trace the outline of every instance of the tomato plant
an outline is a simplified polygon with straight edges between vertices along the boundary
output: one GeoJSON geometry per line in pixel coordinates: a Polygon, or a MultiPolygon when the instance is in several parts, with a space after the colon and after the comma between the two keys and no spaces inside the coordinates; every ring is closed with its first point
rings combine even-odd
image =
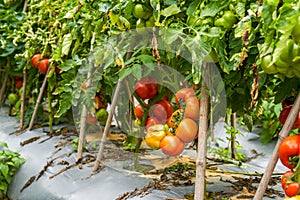
{"type": "Polygon", "coordinates": [[[300,154],[300,135],[292,135],[294,136],[289,136],[282,140],[282,141],[279,148],[279,157],[283,165],[291,169],[292,169],[296,166],[297,162],[297,161],[293,160],[293,158],[297,158],[300,154]]]}

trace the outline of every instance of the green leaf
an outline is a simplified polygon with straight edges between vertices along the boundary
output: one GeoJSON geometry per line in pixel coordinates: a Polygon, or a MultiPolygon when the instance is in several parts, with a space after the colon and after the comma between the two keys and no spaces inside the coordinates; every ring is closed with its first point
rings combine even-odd
{"type": "Polygon", "coordinates": [[[194,16],[195,14],[195,12],[199,6],[201,2],[201,0],[196,0],[192,2],[189,6],[187,10],[187,15],[190,16],[194,16]]]}
{"type": "Polygon", "coordinates": [[[63,93],[60,95],[59,108],[57,112],[54,117],[56,118],[60,118],[63,115],[69,111],[72,106],[72,93],[63,93]]]}
{"type": "Polygon", "coordinates": [[[178,8],[176,4],[173,4],[168,7],[161,11],[161,15],[166,16],[164,17],[168,17],[174,15],[175,15],[181,12],[180,8],[178,8]]]}
{"type": "Polygon", "coordinates": [[[0,146],[8,148],[8,146],[6,142],[0,142],[0,146]]]}
{"type": "Polygon", "coordinates": [[[3,175],[6,180],[8,175],[9,169],[8,165],[0,163],[0,171],[2,175],[3,175]]]}
{"type": "Polygon", "coordinates": [[[203,10],[201,10],[200,14],[200,18],[208,17],[209,16],[213,17],[222,10],[229,5],[230,1],[211,1],[211,3],[209,3],[209,4],[205,6],[203,10]]]}
{"type": "Polygon", "coordinates": [[[62,56],[70,54],[69,53],[69,51],[72,44],[72,40],[73,41],[71,33],[67,33],[69,34],[64,35],[63,39],[62,48],[62,56]]]}

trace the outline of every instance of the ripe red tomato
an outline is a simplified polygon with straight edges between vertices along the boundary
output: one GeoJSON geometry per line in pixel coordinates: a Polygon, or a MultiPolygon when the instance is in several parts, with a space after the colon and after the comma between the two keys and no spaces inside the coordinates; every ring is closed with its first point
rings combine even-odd
{"type": "Polygon", "coordinates": [[[193,120],[198,120],[200,115],[200,107],[199,102],[197,98],[193,96],[189,96],[191,97],[186,98],[186,104],[184,113],[184,117],[186,118],[195,119],[193,120]]]}
{"type": "Polygon", "coordinates": [[[284,189],[286,196],[291,197],[295,196],[299,193],[299,189],[300,187],[298,182],[293,182],[291,183],[286,185],[284,189]]]}
{"type": "Polygon", "coordinates": [[[156,96],[158,92],[158,86],[157,82],[154,78],[150,77],[144,77],[141,79],[135,84],[134,89],[138,96],[142,99],[147,99],[152,98],[156,96]]]}
{"type": "Polygon", "coordinates": [[[193,89],[191,88],[184,88],[180,89],[180,90],[176,92],[175,97],[176,103],[180,102],[178,101],[181,100],[185,100],[185,99],[190,97],[193,96],[195,97],[196,95],[193,89]]]}
{"type": "Polygon", "coordinates": [[[186,143],[192,142],[197,136],[198,132],[198,127],[197,123],[193,120],[188,118],[184,118],[180,123],[177,128],[175,132],[176,136],[182,141],[186,143]]]}
{"type": "Polygon", "coordinates": [[[288,171],[287,171],[282,175],[281,180],[281,184],[283,189],[285,189],[285,188],[288,183],[289,182],[290,182],[293,175],[292,171],[290,170],[288,171]]]}
{"type": "Polygon", "coordinates": [[[60,74],[61,72],[61,70],[57,67],[55,67],[55,70],[56,74],[60,74]]]}
{"type": "MultiPolygon", "coordinates": [[[[283,125],[285,122],[293,106],[294,105],[290,105],[285,107],[284,107],[280,114],[279,119],[280,123],[283,125]]],[[[295,129],[300,128],[300,112],[299,110],[298,115],[294,124],[292,128],[293,129],[295,129]]]]}
{"type": "Polygon", "coordinates": [[[48,70],[49,64],[49,59],[48,58],[44,58],[43,60],[39,62],[37,68],[38,66],[38,70],[43,74],[46,74],[48,70]]]}
{"type": "Polygon", "coordinates": [[[173,112],[173,108],[172,104],[168,101],[164,99],[155,103],[150,109],[150,116],[154,116],[155,117],[163,123],[165,123],[168,118],[171,117],[171,116],[173,112]]]}
{"type": "Polygon", "coordinates": [[[184,144],[177,136],[171,135],[167,135],[162,139],[160,143],[160,147],[163,153],[170,156],[177,156],[181,154],[183,152],[184,148],[184,144]]]}
{"type": "Polygon", "coordinates": [[[23,81],[22,80],[19,80],[15,81],[15,86],[18,90],[19,89],[22,87],[23,81]]]}
{"type": "Polygon", "coordinates": [[[41,54],[36,54],[31,58],[31,62],[30,60],[32,66],[37,68],[41,58],[41,54]]]}
{"type": "Polygon", "coordinates": [[[294,156],[299,156],[300,154],[300,136],[299,134],[297,135],[289,136],[282,140],[281,145],[280,143],[278,154],[279,152],[279,157],[283,165],[291,169],[293,169],[296,165],[298,163],[290,163],[290,158],[294,156]]]}
{"type": "Polygon", "coordinates": [[[134,108],[134,112],[135,116],[139,119],[143,119],[142,118],[144,114],[143,107],[139,104],[134,108]]]}
{"type": "Polygon", "coordinates": [[[148,117],[146,120],[146,129],[151,126],[157,124],[159,124],[160,123],[158,119],[154,117],[148,117]]]}

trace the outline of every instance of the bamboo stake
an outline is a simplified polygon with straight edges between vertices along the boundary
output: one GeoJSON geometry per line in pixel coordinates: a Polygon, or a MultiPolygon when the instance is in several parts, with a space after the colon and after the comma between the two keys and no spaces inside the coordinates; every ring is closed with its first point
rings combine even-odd
{"type": "Polygon", "coordinates": [[[4,100],[4,96],[7,84],[9,77],[9,73],[8,70],[5,74],[4,82],[3,82],[0,92],[0,107],[2,107],[2,104],[4,100]]]}
{"type": "Polygon", "coordinates": [[[263,197],[266,189],[268,185],[270,179],[278,160],[278,151],[282,140],[288,136],[296,119],[297,116],[300,109],[300,92],[299,92],[296,100],[288,116],[286,121],[281,130],[279,134],[278,140],[271,157],[267,167],[259,185],[259,186],[254,197],[254,200],[261,200],[263,197]]]}
{"type": "MultiPolygon", "coordinates": [[[[198,151],[196,159],[196,176],[195,189],[194,200],[201,200],[205,198],[205,180],[206,164],[207,144],[207,140],[208,118],[208,99],[209,99],[207,91],[207,87],[205,81],[204,76],[203,74],[201,89],[201,97],[200,110],[199,123],[198,144],[198,151]]],[[[204,70],[207,63],[204,63],[204,70]]]]}
{"type": "MultiPolygon", "coordinates": [[[[78,163],[82,158],[82,156],[84,145],[85,133],[86,127],[87,109],[85,105],[83,105],[80,121],[80,129],[78,145],[77,160],[78,163]]],[[[86,88],[88,88],[91,84],[92,82],[91,77],[93,72],[93,68],[90,68],[87,75],[87,83],[86,88]]],[[[93,32],[92,39],[91,38],[91,43],[90,52],[93,52],[94,48],[94,45],[96,34],[97,33],[93,32]]]]}
{"type": "Polygon", "coordinates": [[[24,2],[24,4],[22,12],[25,13],[27,11],[28,5],[28,1],[26,0],[24,2]]]}
{"type": "Polygon", "coordinates": [[[101,162],[104,150],[105,143],[110,129],[111,123],[115,110],[115,109],[120,92],[121,86],[123,82],[123,80],[121,79],[119,80],[114,93],[112,102],[110,111],[108,117],[101,140],[100,144],[100,148],[98,152],[97,157],[95,162],[93,171],[96,172],[99,168],[100,162],[101,162]]]}
{"type": "MultiPolygon", "coordinates": [[[[82,111],[80,119],[80,129],[79,136],[78,147],[77,158],[77,162],[81,160],[82,158],[84,143],[85,136],[86,124],[87,113],[87,109],[85,105],[83,105],[82,111]]],[[[91,77],[90,79],[92,72],[92,67],[88,72],[87,77],[87,81],[86,88],[88,88],[91,84],[91,77]]]]}
{"type": "Polygon", "coordinates": [[[41,102],[43,96],[44,90],[45,90],[48,77],[49,71],[50,73],[51,66],[49,66],[47,72],[45,76],[41,87],[40,90],[37,101],[35,105],[35,107],[30,121],[29,128],[27,129],[32,130],[35,119],[37,114],[38,108],[41,102]]]}
{"type": "Polygon", "coordinates": [[[27,73],[25,68],[23,71],[23,89],[21,97],[21,101],[20,114],[20,130],[23,130],[24,128],[24,113],[25,103],[26,93],[27,77],[27,73]]]}
{"type": "MultiPolygon", "coordinates": [[[[231,157],[236,160],[237,159],[236,150],[236,138],[235,134],[231,134],[231,157]]],[[[230,120],[231,125],[236,131],[237,126],[236,128],[236,113],[231,113],[230,120]]]]}

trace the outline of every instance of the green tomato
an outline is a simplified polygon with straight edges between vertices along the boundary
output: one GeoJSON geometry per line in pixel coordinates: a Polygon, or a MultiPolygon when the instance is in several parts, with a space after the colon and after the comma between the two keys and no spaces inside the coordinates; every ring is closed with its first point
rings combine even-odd
{"type": "Polygon", "coordinates": [[[297,20],[297,23],[294,24],[296,24],[293,29],[291,34],[295,42],[298,43],[300,42],[300,15],[297,20]]]}
{"type": "Polygon", "coordinates": [[[272,59],[271,55],[268,55],[263,57],[261,62],[261,66],[265,73],[269,74],[273,74],[278,73],[278,71],[275,65],[273,64],[271,64],[272,59]]]}
{"type": "Polygon", "coordinates": [[[96,116],[96,117],[99,121],[100,122],[106,122],[106,121],[108,117],[108,113],[106,109],[102,108],[101,109],[97,111],[96,116]]]}
{"type": "Polygon", "coordinates": [[[143,35],[147,33],[146,24],[144,20],[140,19],[138,19],[136,23],[136,29],[137,33],[140,33],[138,34],[143,35]]]}
{"type": "Polygon", "coordinates": [[[136,4],[133,10],[133,13],[134,17],[139,18],[144,18],[146,14],[146,12],[143,5],[141,4],[136,4]]]}
{"type": "Polygon", "coordinates": [[[237,21],[237,19],[233,12],[229,10],[225,11],[222,17],[223,17],[226,22],[225,27],[226,28],[227,26],[227,29],[231,28],[237,21]]]}
{"type": "Polygon", "coordinates": [[[10,93],[8,96],[8,100],[10,104],[10,105],[14,105],[18,100],[18,95],[14,93],[10,93]]]}
{"type": "Polygon", "coordinates": [[[224,27],[225,23],[226,23],[225,19],[221,17],[222,18],[219,18],[214,21],[214,25],[217,27],[224,27]]]}
{"type": "Polygon", "coordinates": [[[148,27],[153,27],[154,25],[154,21],[155,21],[153,16],[152,16],[145,22],[145,26],[148,27]]]}

